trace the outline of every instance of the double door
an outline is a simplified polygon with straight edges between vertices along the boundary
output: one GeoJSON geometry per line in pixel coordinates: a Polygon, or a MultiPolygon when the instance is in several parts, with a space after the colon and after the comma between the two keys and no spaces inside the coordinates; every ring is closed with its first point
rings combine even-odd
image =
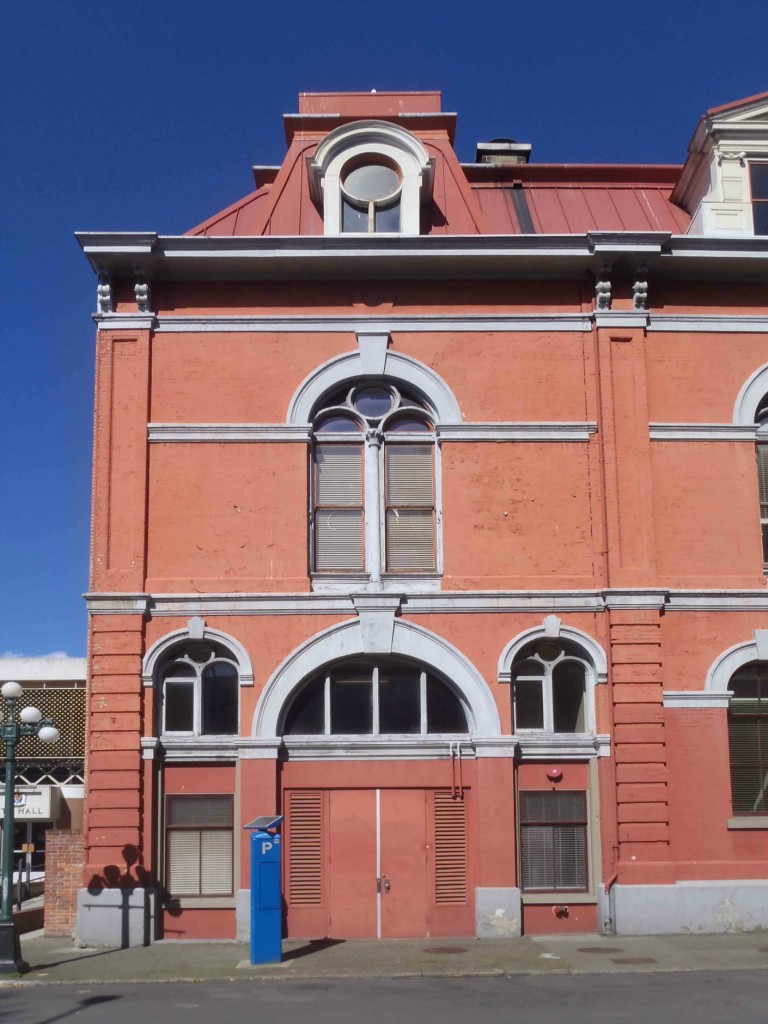
{"type": "Polygon", "coordinates": [[[468,874],[466,800],[449,792],[419,789],[338,789],[323,791],[292,790],[286,792],[286,894],[289,934],[308,936],[319,931],[336,938],[403,938],[442,934],[470,934],[474,929],[468,874]]]}

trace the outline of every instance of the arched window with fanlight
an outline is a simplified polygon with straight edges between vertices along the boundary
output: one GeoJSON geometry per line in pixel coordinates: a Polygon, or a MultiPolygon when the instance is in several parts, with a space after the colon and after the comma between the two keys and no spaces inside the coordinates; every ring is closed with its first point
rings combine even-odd
{"type": "Polygon", "coordinates": [[[380,736],[395,735],[428,736],[441,735],[460,736],[468,733],[467,715],[461,699],[448,682],[419,663],[403,658],[383,657],[379,659],[358,659],[338,662],[319,671],[300,687],[285,711],[282,727],[283,736],[357,735],[380,736]]]}
{"type": "Polygon", "coordinates": [[[582,651],[569,640],[542,638],[532,642],[520,651],[512,666],[511,679],[513,686],[514,729],[515,733],[538,732],[554,734],[583,734],[593,731],[592,688],[594,671],[591,663],[582,651]]]}
{"type": "Polygon", "coordinates": [[[422,396],[398,383],[381,380],[343,385],[320,400],[313,417],[312,556],[314,574],[361,575],[376,581],[386,575],[435,573],[438,569],[437,451],[433,410],[422,396]]]}
{"type": "Polygon", "coordinates": [[[762,549],[764,566],[768,569],[768,393],[762,397],[758,404],[755,417],[755,422],[757,426],[757,440],[756,451],[760,509],[760,517],[762,536],[762,549]]]}
{"type": "Polygon", "coordinates": [[[173,650],[159,669],[161,733],[165,735],[203,736],[208,735],[233,735],[238,733],[239,678],[237,662],[223,644],[206,640],[190,639],[173,650]]]}

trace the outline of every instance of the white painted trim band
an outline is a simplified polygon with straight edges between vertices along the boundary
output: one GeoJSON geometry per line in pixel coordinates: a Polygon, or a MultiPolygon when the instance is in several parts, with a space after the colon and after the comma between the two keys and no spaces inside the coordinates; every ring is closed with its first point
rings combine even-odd
{"type": "Polygon", "coordinates": [[[311,435],[309,425],[289,424],[227,424],[149,423],[148,428],[148,442],[309,442],[311,435]]]}
{"type": "MultiPolygon", "coordinates": [[[[438,612],[467,613],[512,613],[568,611],[573,612],[602,612],[607,609],[628,610],[665,608],[666,612],[715,611],[740,612],[768,612],[768,590],[673,590],[649,591],[607,590],[430,592],[431,579],[421,591],[404,594],[404,612],[412,614],[428,614],[438,612]]],[[[349,580],[346,587],[340,582],[336,591],[324,593],[219,593],[123,595],[118,593],[91,593],[85,595],[87,610],[93,614],[150,614],[154,617],[189,615],[213,616],[224,615],[353,614],[352,594],[367,590],[365,581],[349,580]]],[[[419,586],[414,578],[409,585],[419,586]]]]}
{"type": "Polygon", "coordinates": [[[755,443],[757,432],[757,425],[680,423],[650,423],[649,427],[650,439],[665,441],[744,441],[755,443]]]}

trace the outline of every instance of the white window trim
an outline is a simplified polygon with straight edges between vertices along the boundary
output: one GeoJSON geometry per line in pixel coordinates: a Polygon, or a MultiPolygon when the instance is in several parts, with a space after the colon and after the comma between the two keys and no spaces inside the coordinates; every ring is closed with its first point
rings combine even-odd
{"type": "Polygon", "coordinates": [[[755,428],[755,418],[759,403],[768,392],[768,362],[755,371],[747,380],[740,390],[735,403],[733,413],[733,423],[755,428]]]}
{"type": "Polygon", "coordinates": [[[322,205],[325,235],[338,236],[342,234],[342,199],[341,180],[344,168],[350,160],[368,157],[378,157],[397,166],[401,177],[400,202],[401,206],[400,235],[418,235],[420,231],[420,208],[431,196],[434,171],[434,163],[423,144],[411,134],[398,126],[383,121],[364,120],[334,129],[320,144],[313,157],[308,162],[310,193],[315,202],[322,205]]]}
{"type": "Polygon", "coordinates": [[[142,684],[146,687],[154,686],[155,674],[159,664],[165,661],[176,647],[191,639],[204,639],[220,644],[228,649],[237,668],[240,686],[254,686],[253,668],[247,652],[237,639],[229,634],[217,629],[209,627],[202,619],[192,618],[186,627],[166,634],[150,646],[142,660],[142,684]]]}
{"type": "MultiPolygon", "coordinates": [[[[391,653],[418,661],[450,681],[464,702],[468,728],[473,743],[478,738],[502,737],[501,723],[495,699],[482,675],[459,650],[437,634],[400,618],[393,618],[390,642],[384,650],[380,644],[372,645],[369,635],[363,630],[360,617],[337,624],[319,633],[294,650],[277,668],[264,687],[254,714],[251,735],[262,740],[280,740],[278,729],[283,709],[291,699],[296,688],[331,662],[357,655],[391,653]]],[[[469,742],[465,735],[456,739],[469,742]]]]}
{"type": "MultiPolygon", "coordinates": [[[[313,463],[310,485],[310,559],[312,587],[315,592],[348,592],[361,586],[371,586],[376,589],[391,589],[411,591],[439,590],[443,571],[441,447],[439,443],[435,413],[432,409],[418,411],[433,426],[430,432],[388,434],[386,430],[361,430],[360,435],[344,432],[312,433],[313,445],[311,456],[313,463]],[[316,560],[314,444],[363,444],[364,552],[364,568],[353,572],[315,569],[316,560]],[[386,531],[385,450],[388,445],[409,444],[432,445],[433,461],[435,567],[424,571],[387,571],[386,531]]],[[[372,383],[397,386],[399,381],[387,377],[375,379],[372,383]]],[[[349,380],[350,388],[365,383],[363,378],[349,380]]],[[[339,384],[345,384],[343,377],[339,384]]]]}
{"type": "MultiPolygon", "coordinates": [[[[542,679],[544,710],[544,726],[540,729],[516,729],[513,734],[522,758],[551,757],[572,758],[580,756],[608,756],[610,752],[610,736],[596,733],[595,686],[607,682],[607,660],[603,648],[589,635],[574,627],[563,625],[557,616],[550,615],[543,620],[542,625],[520,633],[504,648],[499,659],[498,682],[513,685],[512,672],[522,650],[537,639],[548,640],[555,643],[559,640],[569,641],[580,649],[581,657],[567,652],[566,657],[583,665],[585,669],[585,731],[578,733],[555,733],[553,726],[553,712],[551,672],[546,672],[542,679]]],[[[512,694],[512,708],[514,714],[514,694],[512,694]]]]}
{"type": "Polygon", "coordinates": [[[238,735],[240,712],[238,699],[237,719],[233,733],[219,734],[210,734],[203,732],[203,678],[205,671],[209,666],[220,663],[231,665],[238,672],[237,662],[231,658],[219,655],[204,664],[196,663],[182,655],[175,658],[171,653],[168,665],[162,668],[161,677],[158,681],[159,714],[161,727],[160,733],[161,737],[177,738],[188,737],[200,738],[210,735],[238,735]],[[180,682],[191,686],[193,690],[193,730],[167,730],[165,723],[167,702],[166,695],[166,684],[169,680],[180,682]],[[195,676],[173,677],[172,667],[175,662],[186,664],[195,670],[195,676]]]}

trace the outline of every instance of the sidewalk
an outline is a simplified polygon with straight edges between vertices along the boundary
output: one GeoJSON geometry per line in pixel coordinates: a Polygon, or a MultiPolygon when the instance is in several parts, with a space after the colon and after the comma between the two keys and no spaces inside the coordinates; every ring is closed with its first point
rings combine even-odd
{"type": "Polygon", "coordinates": [[[248,945],[231,942],[158,942],[151,946],[123,950],[81,949],[65,938],[45,938],[41,931],[22,936],[22,952],[31,969],[19,983],[73,982],[82,983],[279,979],[497,976],[520,974],[659,972],[768,969],[768,931],[744,934],[623,937],[587,935],[490,940],[464,939],[376,940],[284,940],[281,964],[250,966],[248,945]]]}

